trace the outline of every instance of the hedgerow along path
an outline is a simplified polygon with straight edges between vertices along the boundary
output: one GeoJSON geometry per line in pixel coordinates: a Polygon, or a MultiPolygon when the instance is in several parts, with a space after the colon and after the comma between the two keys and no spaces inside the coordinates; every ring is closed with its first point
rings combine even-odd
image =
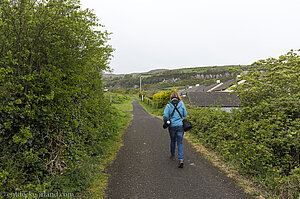
{"type": "Polygon", "coordinates": [[[178,162],[169,159],[169,136],[168,131],[163,129],[161,120],[151,115],[135,100],[133,103],[133,112],[134,118],[122,137],[123,141],[123,145],[118,153],[115,162],[107,169],[110,175],[108,187],[106,192],[107,198],[115,199],[128,198],[132,199],[137,198],[162,198],[213,199],[249,199],[253,197],[243,192],[241,188],[236,185],[234,181],[228,177],[204,158],[190,146],[188,142],[184,141],[185,163],[185,167],[181,169],[177,167],[178,162]]]}

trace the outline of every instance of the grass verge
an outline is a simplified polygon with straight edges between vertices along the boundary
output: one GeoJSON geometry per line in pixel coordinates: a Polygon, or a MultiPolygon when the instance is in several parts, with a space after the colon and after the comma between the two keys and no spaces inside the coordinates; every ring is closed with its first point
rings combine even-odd
{"type": "Polygon", "coordinates": [[[121,137],[123,133],[126,129],[130,122],[133,116],[129,111],[133,111],[132,103],[134,98],[127,96],[125,101],[122,101],[122,103],[114,104],[111,105],[119,112],[120,116],[118,123],[120,126],[120,131],[118,135],[113,139],[107,142],[105,149],[106,149],[104,153],[99,157],[98,167],[98,171],[95,176],[93,180],[92,184],[88,191],[89,198],[97,199],[101,199],[105,197],[105,191],[107,187],[109,175],[105,171],[108,165],[110,165],[116,157],[118,151],[121,145],[121,137]]]}

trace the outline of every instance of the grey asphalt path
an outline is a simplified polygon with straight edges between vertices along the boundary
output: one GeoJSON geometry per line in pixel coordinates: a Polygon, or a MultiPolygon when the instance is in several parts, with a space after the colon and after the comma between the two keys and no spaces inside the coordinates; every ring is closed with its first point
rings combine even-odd
{"type": "Polygon", "coordinates": [[[162,128],[162,121],[146,112],[136,99],[133,103],[133,111],[134,117],[123,136],[123,145],[118,153],[115,162],[107,169],[110,175],[108,188],[106,192],[108,199],[153,199],[151,198],[173,199],[179,198],[186,199],[247,199],[252,197],[244,193],[241,188],[237,187],[234,181],[228,177],[206,160],[190,146],[188,142],[184,141],[185,165],[183,169],[178,168],[178,162],[169,159],[169,136],[168,131],[162,128]]]}

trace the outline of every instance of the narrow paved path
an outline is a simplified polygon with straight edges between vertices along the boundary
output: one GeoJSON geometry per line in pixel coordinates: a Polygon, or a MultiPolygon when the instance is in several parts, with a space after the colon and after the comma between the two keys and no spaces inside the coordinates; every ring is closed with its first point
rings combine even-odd
{"type": "Polygon", "coordinates": [[[107,192],[107,198],[116,199],[153,199],[151,198],[174,199],[178,198],[185,199],[247,199],[252,197],[244,193],[240,188],[236,186],[233,180],[228,178],[221,172],[213,166],[191,147],[188,143],[184,141],[185,163],[185,167],[182,169],[177,168],[177,161],[173,161],[169,159],[169,136],[168,131],[163,129],[161,120],[147,113],[142,107],[136,99],[133,103],[133,110],[134,118],[123,136],[123,144],[114,163],[109,168],[110,177],[107,192]]]}

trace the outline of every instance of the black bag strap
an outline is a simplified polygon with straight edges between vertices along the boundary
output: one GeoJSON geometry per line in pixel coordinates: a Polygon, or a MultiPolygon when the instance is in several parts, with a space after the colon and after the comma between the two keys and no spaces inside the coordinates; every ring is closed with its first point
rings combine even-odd
{"type": "MultiPolygon", "coordinates": [[[[171,117],[174,115],[175,109],[174,109],[171,114],[171,117]]],[[[171,104],[170,102],[169,104],[171,104]]]]}
{"type": "Polygon", "coordinates": [[[175,110],[179,113],[180,117],[183,118],[177,107],[177,103],[176,105],[172,104],[174,107],[174,109],[171,115],[171,118],[174,114],[175,110]]]}

